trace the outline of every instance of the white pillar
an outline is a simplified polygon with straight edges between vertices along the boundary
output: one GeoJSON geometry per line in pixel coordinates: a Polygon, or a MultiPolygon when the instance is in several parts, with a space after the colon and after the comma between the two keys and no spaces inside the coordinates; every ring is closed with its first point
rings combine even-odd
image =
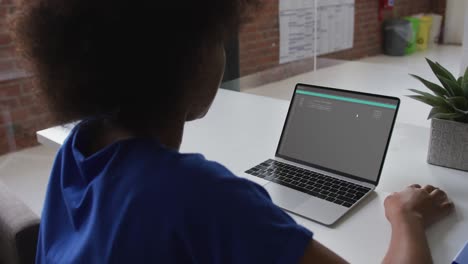
{"type": "Polygon", "coordinates": [[[445,17],[444,34],[444,44],[461,44],[463,40],[463,36],[464,12],[466,5],[466,0],[447,0],[447,4],[445,17]]]}

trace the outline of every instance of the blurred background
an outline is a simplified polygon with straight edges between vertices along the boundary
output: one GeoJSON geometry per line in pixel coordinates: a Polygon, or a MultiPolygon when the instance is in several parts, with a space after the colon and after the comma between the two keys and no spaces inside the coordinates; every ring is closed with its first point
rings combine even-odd
{"type": "MultiPolygon", "coordinates": [[[[420,75],[430,80],[434,80],[424,58],[429,58],[441,64],[458,76],[468,63],[468,26],[465,22],[468,5],[464,0],[267,0],[263,9],[235,36],[226,43],[227,62],[225,77],[220,88],[284,100],[290,100],[296,83],[300,82],[360,91],[362,85],[375,87],[374,92],[402,97],[402,113],[399,118],[399,122],[408,122],[429,126],[426,120],[428,108],[419,103],[406,100],[407,89],[422,87],[419,83],[410,77],[409,73],[420,75]]],[[[0,180],[23,199],[36,213],[40,213],[48,177],[57,150],[37,144],[36,132],[54,125],[46,106],[34,87],[31,74],[22,69],[14,50],[14,46],[6,28],[6,16],[15,10],[14,0],[0,0],[0,180]]]]}

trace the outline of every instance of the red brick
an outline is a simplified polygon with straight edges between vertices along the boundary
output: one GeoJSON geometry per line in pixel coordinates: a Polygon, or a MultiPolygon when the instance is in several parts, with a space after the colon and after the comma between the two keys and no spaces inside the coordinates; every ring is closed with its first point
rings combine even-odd
{"type": "Polygon", "coordinates": [[[30,116],[30,113],[27,108],[18,108],[20,109],[15,109],[11,111],[11,117],[13,121],[14,122],[23,121],[27,120],[30,116]]]}
{"type": "Polygon", "coordinates": [[[242,32],[245,33],[253,33],[257,32],[257,28],[255,24],[249,24],[245,25],[242,29],[242,32]]]}
{"type": "Polygon", "coordinates": [[[1,141],[1,138],[0,141],[0,156],[6,154],[10,151],[6,142],[1,141]]]}
{"type": "Polygon", "coordinates": [[[0,98],[4,99],[7,98],[12,97],[16,97],[20,95],[21,93],[21,85],[18,83],[12,83],[14,84],[2,85],[0,83],[0,98]]]}
{"type": "Polygon", "coordinates": [[[33,105],[28,107],[28,116],[30,117],[34,117],[42,115],[46,110],[45,106],[43,105],[33,105]]]}
{"type": "Polygon", "coordinates": [[[34,136],[30,136],[26,138],[21,138],[16,141],[16,146],[18,149],[22,149],[31,147],[39,145],[39,144],[34,136]]]}
{"type": "Polygon", "coordinates": [[[6,33],[0,33],[0,46],[6,46],[11,44],[12,43],[12,39],[10,35],[6,33]]]}
{"type": "Polygon", "coordinates": [[[22,83],[21,88],[21,94],[24,95],[29,95],[34,94],[38,92],[35,87],[33,81],[29,80],[26,80],[22,83]]]}
{"type": "Polygon", "coordinates": [[[13,47],[8,47],[4,48],[0,48],[0,60],[7,59],[11,59],[15,57],[15,52],[13,47]]]}
{"type": "Polygon", "coordinates": [[[4,5],[2,4],[4,3],[0,3],[0,19],[5,19],[6,17],[9,13],[9,7],[4,5]]]}
{"type": "Polygon", "coordinates": [[[37,124],[35,128],[37,130],[39,130],[47,128],[54,125],[52,124],[54,123],[50,114],[51,113],[46,113],[41,115],[40,115],[34,120],[38,123],[37,124]]]}
{"type": "MultiPolygon", "coordinates": [[[[37,97],[34,95],[26,95],[19,97],[19,103],[23,106],[25,107],[30,106],[34,104],[36,104],[37,97]]],[[[0,103],[1,105],[1,100],[0,103]]]]}
{"type": "Polygon", "coordinates": [[[11,59],[3,60],[0,59],[0,72],[9,72],[14,70],[15,68],[15,62],[14,60],[10,58],[11,59]]]}
{"type": "Polygon", "coordinates": [[[1,5],[13,5],[15,1],[16,0],[2,0],[2,2],[0,2],[1,5]]]}
{"type": "Polygon", "coordinates": [[[0,142],[1,142],[3,138],[5,141],[9,133],[8,130],[8,125],[0,125],[0,142]]]}
{"type": "Polygon", "coordinates": [[[9,115],[5,114],[4,115],[1,111],[0,113],[0,134],[1,136],[1,131],[5,128],[1,128],[4,126],[10,123],[11,123],[11,119],[9,115]]]}
{"type": "Polygon", "coordinates": [[[18,102],[17,98],[10,98],[6,99],[4,98],[0,98],[0,116],[2,112],[2,111],[6,111],[1,108],[12,109],[17,108],[19,106],[19,102],[18,102]]]}
{"type": "Polygon", "coordinates": [[[241,32],[239,37],[239,41],[240,43],[256,41],[257,37],[258,34],[255,32],[241,32]]]}

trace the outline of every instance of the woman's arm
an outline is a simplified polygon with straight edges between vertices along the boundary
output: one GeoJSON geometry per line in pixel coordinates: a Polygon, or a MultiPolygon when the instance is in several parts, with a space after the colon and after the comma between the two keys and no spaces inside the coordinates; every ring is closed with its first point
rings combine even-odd
{"type": "MultiPolygon", "coordinates": [[[[392,228],[391,242],[383,263],[388,264],[396,263],[401,264],[409,263],[414,264],[427,264],[432,263],[432,259],[429,248],[425,232],[425,228],[451,212],[453,208],[453,204],[444,192],[439,189],[429,185],[422,188],[418,185],[412,185],[401,192],[393,194],[386,198],[385,202],[386,216],[391,224],[392,228]]],[[[308,246],[300,263],[302,264],[313,263],[348,263],[333,252],[316,241],[311,241],[308,246]]]]}
{"type": "Polygon", "coordinates": [[[449,200],[445,192],[430,185],[426,185],[422,189],[420,185],[412,185],[401,192],[390,195],[385,201],[386,216],[392,227],[392,236],[389,248],[383,262],[387,264],[396,263],[401,264],[410,263],[415,264],[422,263],[420,264],[432,263],[432,258],[426,236],[425,232],[425,228],[447,215],[452,211],[454,207],[453,203],[449,200]]]}
{"type": "Polygon", "coordinates": [[[326,264],[330,263],[331,264],[335,264],[348,263],[332,251],[321,244],[315,240],[311,240],[307,247],[304,255],[300,263],[301,264],[317,263],[326,264]]]}
{"type": "Polygon", "coordinates": [[[399,263],[403,264],[407,263],[418,264],[418,263],[425,264],[431,264],[432,260],[430,251],[426,237],[424,226],[420,222],[415,219],[403,219],[392,226],[392,232],[390,245],[387,253],[384,259],[383,263],[399,263]]]}

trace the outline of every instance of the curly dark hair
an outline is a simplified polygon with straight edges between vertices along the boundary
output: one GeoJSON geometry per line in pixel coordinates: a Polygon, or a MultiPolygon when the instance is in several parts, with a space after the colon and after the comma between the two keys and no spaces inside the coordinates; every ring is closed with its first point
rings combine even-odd
{"type": "Polygon", "coordinates": [[[68,122],[95,116],[109,116],[118,124],[134,132],[141,132],[167,117],[185,88],[183,82],[196,74],[203,45],[236,33],[239,27],[260,4],[260,0],[188,0],[170,1],[144,0],[135,2],[119,0],[24,0],[19,6],[13,18],[13,32],[20,52],[29,63],[41,90],[48,100],[50,108],[59,122],[68,122]]]}

